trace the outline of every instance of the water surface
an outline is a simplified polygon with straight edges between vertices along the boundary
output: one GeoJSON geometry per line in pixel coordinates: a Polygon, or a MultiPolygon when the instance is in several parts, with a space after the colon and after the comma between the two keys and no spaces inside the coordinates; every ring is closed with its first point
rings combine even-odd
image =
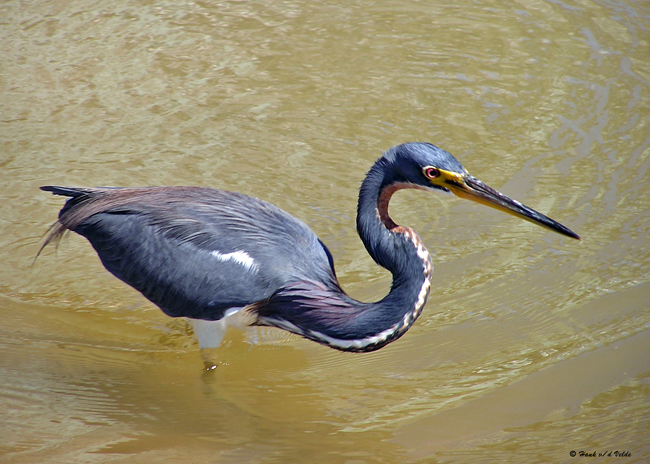
{"type": "Polygon", "coordinates": [[[243,463],[329,462],[354,464],[384,462],[646,462],[650,457],[650,189],[647,182],[650,163],[650,10],[644,2],[477,1],[473,2],[361,1],[351,3],[121,0],[110,2],[73,1],[0,4],[0,196],[0,461],[13,463],[194,462],[243,463]],[[492,186],[567,225],[584,238],[578,243],[498,212],[454,198],[409,191],[396,195],[390,210],[396,222],[416,228],[435,259],[433,290],[422,317],[402,339],[373,354],[340,353],[271,329],[248,334],[232,330],[219,352],[220,367],[204,373],[198,347],[184,321],[171,319],[105,271],[87,241],[73,235],[32,261],[62,201],[37,190],[40,185],[199,185],[235,190],[270,201],[308,223],[333,252],[341,285],[359,300],[378,300],[388,291],[391,277],[368,257],[353,228],[357,189],[371,163],[389,146],[415,140],[433,142],[454,153],[470,172],[492,186]],[[631,458],[570,458],[570,452],[630,451],[631,458]]]}

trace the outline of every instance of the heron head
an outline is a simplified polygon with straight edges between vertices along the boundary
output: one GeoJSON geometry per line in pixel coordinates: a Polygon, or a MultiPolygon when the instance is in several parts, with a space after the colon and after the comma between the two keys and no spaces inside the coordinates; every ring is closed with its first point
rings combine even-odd
{"type": "Polygon", "coordinates": [[[395,174],[394,182],[401,184],[411,184],[414,188],[418,188],[454,194],[459,197],[470,200],[499,210],[572,238],[579,239],[579,236],[566,227],[550,218],[514,200],[490,187],[471,175],[452,154],[429,143],[406,143],[392,148],[385,153],[384,157],[393,167],[395,174]]]}

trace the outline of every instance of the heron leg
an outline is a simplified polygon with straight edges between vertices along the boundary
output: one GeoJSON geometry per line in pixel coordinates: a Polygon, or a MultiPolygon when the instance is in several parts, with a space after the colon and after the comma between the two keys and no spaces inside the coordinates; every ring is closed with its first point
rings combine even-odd
{"type": "Polygon", "coordinates": [[[188,320],[192,326],[199,343],[199,347],[203,350],[204,349],[218,348],[220,346],[225,334],[228,325],[225,318],[220,320],[212,321],[188,318],[188,320]]]}
{"type": "Polygon", "coordinates": [[[254,318],[246,311],[241,310],[245,308],[230,308],[222,319],[216,320],[206,320],[187,318],[188,322],[192,325],[195,334],[197,338],[206,370],[212,370],[217,367],[216,356],[216,350],[221,344],[225,335],[226,331],[229,326],[233,326],[242,329],[250,325],[254,322],[254,318]]]}
{"type": "Polygon", "coordinates": [[[225,318],[217,321],[212,321],[187,318],[192,326],[195,334],[198,340],[201,351],[201,356],[206,370],[212,370],[217,367],[216,356],[216,350],[220,345],[224,337],[228,325],[225,318]]]}

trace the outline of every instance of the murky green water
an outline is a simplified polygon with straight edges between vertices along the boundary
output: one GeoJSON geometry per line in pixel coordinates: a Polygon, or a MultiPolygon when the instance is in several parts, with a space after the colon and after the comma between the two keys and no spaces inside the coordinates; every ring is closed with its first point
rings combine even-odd
{"type": "Polygon", "coordinates": [[[193,462],[237,463],[556,462],[646,462],[650,457],[650,65],[650,8],[646,2],[479,1],[471,2],[361,1],[352,3],[127,1],[102,2],[76,1],[0,3],[0,429],[0,461],[16,463],[193,462]],[[104,270],[89,244],[75,235],[63,241],[57,253],[49,249],[31,266],[42,237],[63,202],[38,190],[39,185],[201,185],[240,191],[272,202],[307,222],[333,251],[341,284],[357,299],[379,300],[390,286],[390,276],[369,259],[353,228],[357,189],[369,165],[389,146],[412,140],[431,141],[454,153],[474,176],[564,223],[583,237],[583,242],[566,239],[500,213],[453,198],[406,191],[395,197],[390,212],[399,223],[415,227],[435,258],[434,288],[424,314],[405,337],[374,354],[345,354],[273,330],[248,334],[232,330],[220,352],[221,367],[204,373],[198,347],[184,322],[170,319],[104,270]],[[632,457],[569,457],[571,452],[629,451],[632,457]]]}

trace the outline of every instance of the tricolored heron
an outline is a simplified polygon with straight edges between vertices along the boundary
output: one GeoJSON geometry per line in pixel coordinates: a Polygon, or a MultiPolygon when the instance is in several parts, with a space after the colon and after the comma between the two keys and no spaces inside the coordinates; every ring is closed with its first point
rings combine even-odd
{"type": "Polygon", "coordinates": [[[326,247],[304,223],[271,204],[239,193],[198,187],[88,188],[45,186],[42,190],[69,197],[41,250],[69,229],[87,238],[95,249],[107,270],[140,292],[169,316],[190,318],[201,348],[218,348],[228,325],[274,326],[342,351],[367,352],[379,349],[403,335],[419,316],[428,298],[433,267],[429,254],[414,229],[395,224],[388,214],[388,202],[397,190],[408,188],[451,193],[506,212],[569,237],[579,239],[578,235],[552,219],[492,189],[471,175],[450,153],[428,143],[408,143],[388,149],[372,166],[361,185],[357,213],[357,231],[371,258],[394,275],[390,293],[379,301],[370,303],[357,301],[346,294],[337,281],[332,256],[326,247]]]}

